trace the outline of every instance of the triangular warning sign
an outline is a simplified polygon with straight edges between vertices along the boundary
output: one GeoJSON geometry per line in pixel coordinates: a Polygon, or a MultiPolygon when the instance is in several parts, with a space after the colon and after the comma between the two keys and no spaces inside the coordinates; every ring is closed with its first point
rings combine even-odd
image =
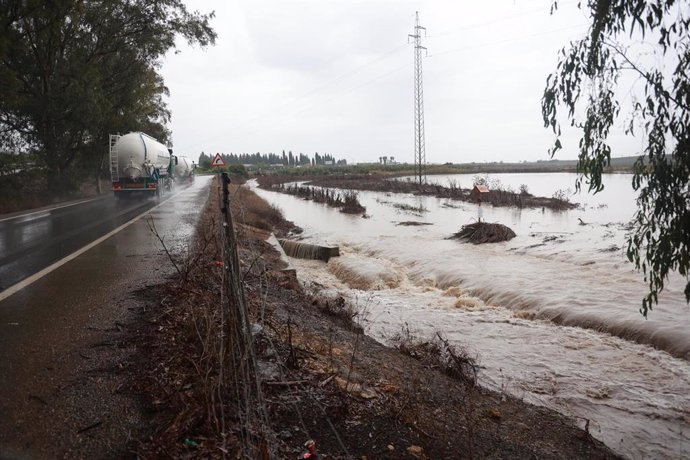
{"type": "Polygon", "coordinates": [[[211,167],[225,166],[225,162],[224,161],[220,154],[221,153],[217,153],[213,159],[211,163],[211,167]]]}

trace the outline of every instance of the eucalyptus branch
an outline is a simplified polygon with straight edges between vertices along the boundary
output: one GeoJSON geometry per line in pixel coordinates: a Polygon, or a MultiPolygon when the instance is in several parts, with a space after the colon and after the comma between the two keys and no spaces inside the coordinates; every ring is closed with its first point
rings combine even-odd
{"type": "Polygon", "coordinates": [[[629,70],[632,70],[639,74],[640,76],[657,90],[662,92],[667,95],[670,100],[676,104],[676,106],[685,110],[690,110],[690,106],[684,104],[676,98],[672,96],[671,92],[667,90],[659,83],[654,81],[650,78],[648,73],[641,69],[628,57],[626,53],[622,50],[614,43],[607,40],[603,40],[602,43],[606,46],[613,50],[627,62],[630,67],[629,70]]]}

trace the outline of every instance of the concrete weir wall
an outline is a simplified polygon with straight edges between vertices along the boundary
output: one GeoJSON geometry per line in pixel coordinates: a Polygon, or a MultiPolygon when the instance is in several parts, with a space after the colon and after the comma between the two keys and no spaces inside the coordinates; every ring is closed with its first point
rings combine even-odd
{"type": "Polygon", "coordinates": [[[339,256],[339,247],[335,246],[323,246],[299,242],[283,239],[279,239],[278,241],[285,252],[288,256],[298,258],[316,260],[320,260],[327,262],[332,257],[339,256]]]}
{"type": "Polygon", "coordinates": [[[289,260],[287,255],[275,235],[272,232],[266,241],[274,247],[280,254],[281,260],[286,263],[287,267],[282,271],[287,272],[296,273],[295,269],[291,264],[289,260]]]}

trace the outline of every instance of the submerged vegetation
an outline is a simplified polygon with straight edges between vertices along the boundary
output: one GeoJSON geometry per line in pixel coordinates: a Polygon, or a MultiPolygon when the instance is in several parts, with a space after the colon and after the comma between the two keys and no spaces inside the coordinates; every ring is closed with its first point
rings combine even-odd
{"type": "MultiPolygon", "coordinates": [[[[326,204],[331,207],[340,208],[340,212],[351,214],[362,214],[366,212],[366,208],[358,201],[358,196],[356,192],[352,190],[336,191],[321,187],[315,187],[296,184],[286,185],[281,182],[273,185],[269,187],[271,190],[296,196],[303,199],[326,204]]],[[[259,181],[260,185],[263,182],[259,181]]]]}
{"type": "MultiPolygon", "coordinates": [[[[556,210],[576,209],[577,204],[569,202],[567,196],[559,197],[537,197],[527,193],[527,186],[517,193],[498,184],[495,189],[490,189],[488,193],[482,194],[481,199],[471,193],[471,189],[463,189],[459,184],[452,182],[447,186],[436,184],[420,184],[407,180],[400,180],[382,175],[341,174],[324,176],[307,176],[303,178],[309,185],[347,190],[362,190],[389,193],[408,193],[469,202],[477,202],[481,201],[496,206],[512,206],[520,208],[531,207],[541,207],[556,210]]],[[[294,176],[276,175],[259,176],[258,181],[261,187],[282,192],[286,188],[283,184],[294,180],[294,176]]],[[[303,184],[302,188],[310,188],[303,184]]]]}

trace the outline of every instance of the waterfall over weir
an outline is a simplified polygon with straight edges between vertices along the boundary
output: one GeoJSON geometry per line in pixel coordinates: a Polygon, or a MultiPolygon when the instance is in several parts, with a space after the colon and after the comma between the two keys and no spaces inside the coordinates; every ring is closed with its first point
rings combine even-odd
{"type": "Polygon", "coordinates": [[[339,247],[335,246],[323,246],[299,242],[283,239],[279,239],[278,241],[288,256],[296,258],[315,260],[320,260],[327,262],[332,257],[339,256],[339,247]]]}

